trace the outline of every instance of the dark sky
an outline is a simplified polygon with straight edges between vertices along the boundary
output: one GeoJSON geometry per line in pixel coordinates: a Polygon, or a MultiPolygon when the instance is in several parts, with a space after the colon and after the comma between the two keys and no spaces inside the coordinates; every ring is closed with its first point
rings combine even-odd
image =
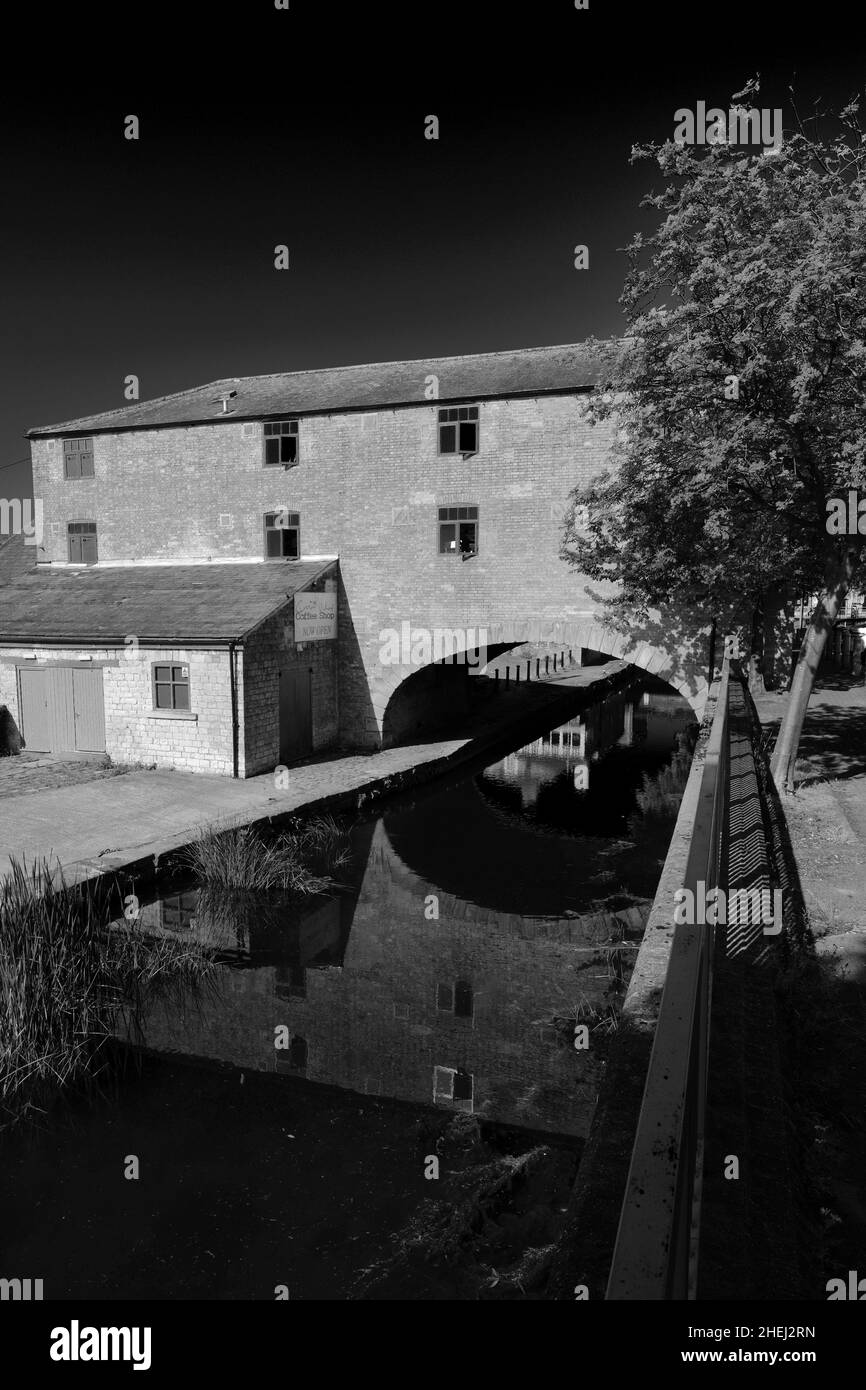
{"type": "Polygon", "coordinates": [[[282,12],[269,0],[243,4],[118,6],[84,17],[81,8],[33,9],[18,43],[20,78],[3,77],[2,124],[0,496],[29,496],[26,428],[123,405],[123,377],[136,373],[145,399],[225,376],[563,342],[621,331],[622,248],[636,229],[653,225],[638,201],[659,179],[651,164],[628,165],[631,143],[671,136],[678,106],[721,105],[760,69],[762,106],[785,108],[792,78],[805,107],[819,94],[832,104],[863,88],[866,48],[851,41],[852,11],[831,3],[806,8],[807,28],[789,4],[621,4],[592,0],[586,12],[563,0],[513,5],[435,2],[392,5],[295,0],[282,12]],[[573,269],[574,244],[590,246],[590,271],[573,269]],[[273,269],[275,244],[290,246],[291,269],[273,269]],[[123,139],[124,116],[140,117],[140,141],[123,139]],[[428,113],[440,117],[439,141],[423,138],[428,113]]]}

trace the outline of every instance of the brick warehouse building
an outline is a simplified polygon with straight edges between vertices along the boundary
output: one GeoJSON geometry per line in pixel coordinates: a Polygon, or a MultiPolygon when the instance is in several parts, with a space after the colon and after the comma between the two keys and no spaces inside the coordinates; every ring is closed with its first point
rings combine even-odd
{"type": "MultiPolygon", "coordinates": [[[[64,423],[30,429],[35,497],[42,502],[42,530],[21,571],[0,587],[0,692],[29,748],[103,748],[118,759],[246,777],[329,746],[377,747],[465,699],[465,666],[397,664],[383,658],[383,633],[397,629],[486,633],[487,655],[527,642],[558,642],[621,654],[670,680],[700,709],[707,684],[687,646],[670,653],[657,638],[612,639],[595,625],[599,599],[559,557],[561,518],[570,488],[598,472],[607,458],[609,434],[585,420],[587,394],[603,379],[606,356],[581,344],[230,379],[64,423]]],[[[456,646],[482,645],[470,635],[456,646]]]]}

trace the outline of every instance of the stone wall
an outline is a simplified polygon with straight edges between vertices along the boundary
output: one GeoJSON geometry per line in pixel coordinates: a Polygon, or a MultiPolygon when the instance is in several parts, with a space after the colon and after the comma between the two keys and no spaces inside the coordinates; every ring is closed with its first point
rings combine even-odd
{"type": "MultiPolygon", "coordinates": [[[[244,718],[243,724],[244,776],[250,776],[272,769],[279,763],[279,672],[306,668],[312,675],[312,749],[316,753],[336,745],[338,738],[337,642],[333,640],[308,642],[300,650],[294,642],[293,606],[291,602],[258,628],[245,642],[243,654],[244,718]]],[[[303,592],[323,592],[337,581],[321,576],[303,592]]]]}
{"type": "Polygon", "coordinates": [[[408,621],[415,629],[496,627],[500,641],[561,641],[632,658],[668,678],[700,708],[706,692],[707,636],[693,618],[658,614],[613,651],[610,635],[595,627],[604,586],[588,583],[560,559],[561,520],[570,489],[594,476],[608,461],[610,429],[588,424],[583,393],[480,401],[479,449],[470,456],[438,454],[437,401],[379,410],[303,416],[300,422],[298,465],[289,469],[264,467],[262,426],[228,418],[201,425],[96,434],[93,479],[64,480],[62,441],[33,440],[34,490],[44,504],[45,532],[40,561],[66,563],[66,521],[76,518],[96,520],[100,563],[259,561],[263,558],[263,514],[279,508],[299,512],[302,557],[340,556],[339,655],[341,743],[368,746],[379,744],[389,699],[410,670],[397,671],[382,662],[382,634],[408,621]],[[474,505],[479,509],[478,553],[469,557],[438,553],[438,507],[474,505]]]}
{"type": "Polygon", "coordinates": [[[233,767],[229,660],[227,651],[202,651],[186,648],[140,648],[136,653],[127,648],[66,648],[30,647],[0,649],[0,704],[6,704],[26,740],[26,727],[22,726],[15,662],[28,665],[61,664],[92,658],[87,665],[103,669],[106,751],[117,763],[134,763],[199,772],[231,775],[233,767]],[[191,711],[153,711],[152,666],[158,661],[189,666],[191,711]],[[36,662],[27,661],[35,652],[36,662]]]}

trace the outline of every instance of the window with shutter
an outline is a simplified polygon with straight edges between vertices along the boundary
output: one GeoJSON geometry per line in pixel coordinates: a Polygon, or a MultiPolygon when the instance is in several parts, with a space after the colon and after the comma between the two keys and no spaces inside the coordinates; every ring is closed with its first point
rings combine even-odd
{"type": "Polygon", "coordinates": [[[67,479],[75,479],[94,476],[93,438],[89,437],[73,437],[63,440],[64,456],[64,474],[67,479]]]}

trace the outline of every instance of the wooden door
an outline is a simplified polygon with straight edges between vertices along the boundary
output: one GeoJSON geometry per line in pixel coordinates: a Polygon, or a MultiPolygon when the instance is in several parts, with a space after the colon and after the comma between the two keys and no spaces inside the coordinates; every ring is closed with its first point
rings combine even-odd
{"type": "Polygon", "coordinates": [[[279,687],[279,760],[282,765],[309,755],[312,751],[312,708],[311,671],[306,668],[289,668],[280,672],[279,687]]]}
{"type": "Polygon", "coordinates": [[[46,669],[20,667],[19,672],[20,710],[21,731],[27,751],[50,751],[52,745],[51,726],[48,704],[48,673],[46,669]]]}
{"type": "Polygon", "coordinates": [[[80,751],[105,751],[104,697],[103,692],[103,669],[73,668],[71,672],[74,731],[74,748],[80,751]]]}
{"type": "Polygon", "coordinates": [[[73,671],[71,667],[52,666],[47,670],[48,680],[49,712],[51,723],[51,751],[66,752],[76,750],[73,690],[73,671]]]}

